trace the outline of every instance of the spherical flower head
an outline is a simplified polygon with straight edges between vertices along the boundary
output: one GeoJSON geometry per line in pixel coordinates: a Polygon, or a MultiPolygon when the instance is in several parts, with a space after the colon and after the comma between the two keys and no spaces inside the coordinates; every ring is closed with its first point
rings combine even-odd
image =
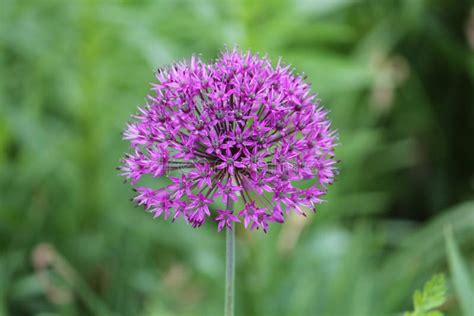
{"type": "Polygon", "coordinates": [[[290,213],[305,215],[305,210],[315,210],[315,205],[322,202],[322,197],[332,183],[337,172],[334,150],[337,138],[327,117],[327,111],[322,108],[302,76],[294,74],[290,68],[279,61],[273,66],[268,58],[235,49],[222,52],[217,61],[207,64],[195,56],[188,62],[178,63],[168,68],[158,70],[146,105],[140,108],[124,132],[124,139],[130,142],[130,152],[122,159],[121,172],[134,186],[144,174],[156,177],[167,176],[172,184],[156,189],[137,186],[135,202],[158,217],[175,220],[180,217],[193,227],[199,227],[210,217],[218,223],[218,230],[232,229],[234,223],[242,223],[247,229],[261,229],[266,232],[271,222],[283,223],[290,213]],[[294,183],[304,179],[314,179],[312,188],[300,189],[294,183]],[[211,211],[210,204],[219,198],[227,207],[223,210],[211,211]],[[241,210],[233,210],[229,205],[241,199],[244,206],[241,210]]]}

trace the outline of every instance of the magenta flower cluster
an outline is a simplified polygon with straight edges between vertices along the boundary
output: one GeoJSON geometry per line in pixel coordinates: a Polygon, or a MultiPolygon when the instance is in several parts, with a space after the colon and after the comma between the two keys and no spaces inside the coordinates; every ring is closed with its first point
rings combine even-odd
{"type": "Polygon", "coordinates": [[[334,178],[337,169],[333,153],[337,135],[331,130],[326,111],[322,108],[302,76],[293,74],[291,69],[280,62],[273,66],[268,58],[236,50],[224,51],[215,62],[207,64],[194,56],[189,62],[176,64],[166,69],[158,70],[147,103],[127,126],[123,138],[131,142],[131,150],[123,159],[120,169],[133,185],[144,175],[155,177],[168,176],[170,184],[161,188],[135,187],[137,194],[134,200],[158,217],[175,220],[180,217],[194,227],[200,227],[209,217],[218,222],[218,230],[225,228],[232,229],[234,222],[242,222],[246,228],[267,230],[270,222],[283,223],[287,215],[292,212],[304,215],[306,209],[314,210],[334,178]],[[296,181],[314,178],[313,187],[299,188],[295,185],[296,181]],[[210,204],[220,198],[227,207],[211,212],[210,204]],[[234,211],[231,206],[241,198],[243,208],[234,211]]]}

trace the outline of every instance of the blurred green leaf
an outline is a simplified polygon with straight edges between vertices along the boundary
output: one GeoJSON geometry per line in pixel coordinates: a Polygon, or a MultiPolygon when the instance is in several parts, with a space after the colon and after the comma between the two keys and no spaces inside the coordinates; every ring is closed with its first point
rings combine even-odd
{"type": "Polygon", "coordinates": [[[405,313],[406,316],[424,316],[443,315],[440,311],[432,311],[432,310],[441,306],[445,302],[446,298],[446,285],[445,278],[443,274],[439,274],[434,276],[424,285],[423,290],[416,290],[413,296],[414,311],[405,313]]]}
{"type": "Polygon", "coordinates": [[[454,238],[452,229],[448,226],[445,230],[445,241],[450,269],[452,275],[454,288],[462,310],[465,316],[470,316],[474,315],[474,288],[471,283],[473,279],[469,272],[467,264],[462,257],[458,246],[454,238]]]}

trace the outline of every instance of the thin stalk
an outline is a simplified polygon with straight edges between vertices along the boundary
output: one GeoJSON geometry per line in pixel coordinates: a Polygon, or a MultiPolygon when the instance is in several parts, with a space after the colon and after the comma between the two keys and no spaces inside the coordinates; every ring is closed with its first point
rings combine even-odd
{"type": "MultiPolygon", "coordinates": [[[[234,224],[232,223],[231,229],[226,229],[226,269],[225,292],[225,309],[224,316],[234,316],[234,312],[235,272],[235,235],[234,224]]],[[[230,196],[227,200],[227,210],[234,210],[234,203],[230,196]]]]}

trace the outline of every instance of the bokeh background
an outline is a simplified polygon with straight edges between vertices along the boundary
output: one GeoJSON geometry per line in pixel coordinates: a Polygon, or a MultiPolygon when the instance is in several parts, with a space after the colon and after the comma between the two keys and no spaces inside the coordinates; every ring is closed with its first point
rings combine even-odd
{"type": "Polygon", "coordinates": [[[449,315],[473,315],[474,251],[474,7],[472,1],[411,0],[357,1],[345,0],[199,1],[109,0],[0,0],[0,315],[222,315],[225,234],[218,234],[213,222],[196,231],[182,223],[172,223],[156,220],[129,201],[133,193],[115,169],[128,144],[121,140],[121,132],[136,107],[143,104],[156,68],[200,53],[205,60],[213,59],[226,44],[283,59],[308,76],[341,135],[336,155],[340,160],[340,176],[316,214],[306,219],[292,218],[284,225],[272,225],[268,234],[237,230],[237,315],[336,315],[398,315],[412,308],[411,294],[435,273],[444,272],[448,282],[448,297],[441,310],[449,315]]]}

